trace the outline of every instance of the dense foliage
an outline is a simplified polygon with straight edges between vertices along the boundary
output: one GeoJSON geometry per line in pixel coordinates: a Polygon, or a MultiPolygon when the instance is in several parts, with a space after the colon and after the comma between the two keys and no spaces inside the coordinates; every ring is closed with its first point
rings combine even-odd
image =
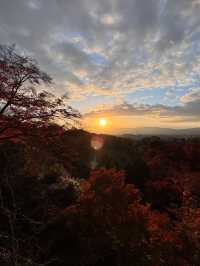
{"type": "Polygon", "coordinates": [[[82,265],[92,266],[101,265],[198,265],[200,260],[199,183],[200,174],[199,169],[199,147],[200,143],[199,139],[179,140],[165,140],[148,138],[138,141],[109,136],[101,136],[104,140],[104,147],[98,151],[94,151],[89,145],[93,135],[83,131],[73,130],[64,132],[58,137],[38,140],[38,145],[31,136],[27,143],[2,142],[0,146],[1,187],[0,194],[1,198],[0,255],[1,265],[46,265],[57,266],[66,264],[75,266],[82,265]],[[95,152],[98,164],[96,170],[91,170],[90,164],[92,160],[95,152]]]}
{"type": "Polygon", "coordinates": [[[42,83],[48,85],[52,83],[51,77],[41,70],[33,59],[27,56],[19,54],[16,50],[14,46],[6,46],[0,45],[0,139],[14,138],[30,133],[30,131],[36,127],[44,126],[59,120],[63,121],[68,124],[73,120],[80,117],[79,113],[74,110],[69,106],[66,105],[64,96],[58,97],[44,90],[38,90],[36,85],[38,85],[42,83]]]}

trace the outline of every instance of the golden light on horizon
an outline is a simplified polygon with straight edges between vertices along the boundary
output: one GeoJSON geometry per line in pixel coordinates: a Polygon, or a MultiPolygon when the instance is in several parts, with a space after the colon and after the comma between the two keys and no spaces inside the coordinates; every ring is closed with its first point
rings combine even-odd
{"type": "Polygon", "coordinates": [[[104,127],[106,127],[108,123],[107,119],[103,118],[100,118],[99,121],[99,126],[104,127]]]}
{"type": "Polygon", "coordinates": [[[130,130],[130,133],[132,128],[134,129],[138,127],[144,127],[144,125],[151,126],[161,126],[158,122],[158,120],[148,116],[143,116],[141,120],[141,116],[133,116],[135,117],[129,116],[120,115],[118,116],[112,116],[107,113],[106,114],[102,114],[102,116],[96,116],[86,117],[84,121],[84,126],[85,130],[99,134],[121,134],[130,130]]]}
{"type": "Polygon", "coordinates": [[[144,127],[162,127],[167,124],[168,127],[172,126],[171,125],[167,123],[166,119],[163,121],[165,119],[158,119],[157,115],[156,117],[155,117],[147,115],[142,116],[142,120],[140,116],[123,116],[125,115],[112,116],[107,113],[105,113],[100,116],[96,116],[86,117],[84,121],[84,129],[90,132],[93,132],[99,134],[121,134],[129,132],[133,129],[144,127]],[[105,123],[104,120],[100,125],[100,121],[102,121],[102,119],[107,121],[105,123]]]}

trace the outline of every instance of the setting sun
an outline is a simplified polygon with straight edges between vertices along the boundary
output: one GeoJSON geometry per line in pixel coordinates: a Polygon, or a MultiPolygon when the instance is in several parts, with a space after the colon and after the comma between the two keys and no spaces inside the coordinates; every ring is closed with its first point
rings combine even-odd
{"type": "Polygon", "coordinates": [[[102,127],[106,127],[108,122],[107,121],[105,118],[100,118],[99,121],[99,125],[102,127]]]}

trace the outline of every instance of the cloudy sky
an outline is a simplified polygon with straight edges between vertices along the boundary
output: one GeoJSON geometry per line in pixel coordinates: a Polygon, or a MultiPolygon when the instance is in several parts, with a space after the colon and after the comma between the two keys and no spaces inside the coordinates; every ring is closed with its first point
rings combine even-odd
{"type": "Polygon", "coordinates": [[[143,126],[154,126],[180,128],[200,126],[200,0],[0,0],[0,44],[17,44],[18,48],[32,55],[38,62],[42,68],[54,78],[55,84],[51,89],[57,94],[68,94],[70,104],[81,111],[84,115],[86,128],[95,129],[95,122],[98,117],[105,117],[109,120],[110,128],[113,132],[119,129],[131,128],[143,126]]]}

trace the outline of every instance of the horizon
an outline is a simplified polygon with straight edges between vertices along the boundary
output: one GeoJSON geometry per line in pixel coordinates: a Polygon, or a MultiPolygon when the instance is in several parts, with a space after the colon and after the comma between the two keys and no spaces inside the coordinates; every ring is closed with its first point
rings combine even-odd
{"type": "Polygon", "coordinates": [[[80,128],[91,134],[110,135],[117,136],[130,135],[137,136],[141,135],[148,136],[172,136],[172,137],[177,135],[178,136],[186,137],[191,136],[200,136],[200,127],[192,128],[177,128],[151,127],[138,127],[134,128],[130,128],[116,129],[114,131],[107,129],[101,130],[103,129],[91,130],[86,128],[80,128]]]}

